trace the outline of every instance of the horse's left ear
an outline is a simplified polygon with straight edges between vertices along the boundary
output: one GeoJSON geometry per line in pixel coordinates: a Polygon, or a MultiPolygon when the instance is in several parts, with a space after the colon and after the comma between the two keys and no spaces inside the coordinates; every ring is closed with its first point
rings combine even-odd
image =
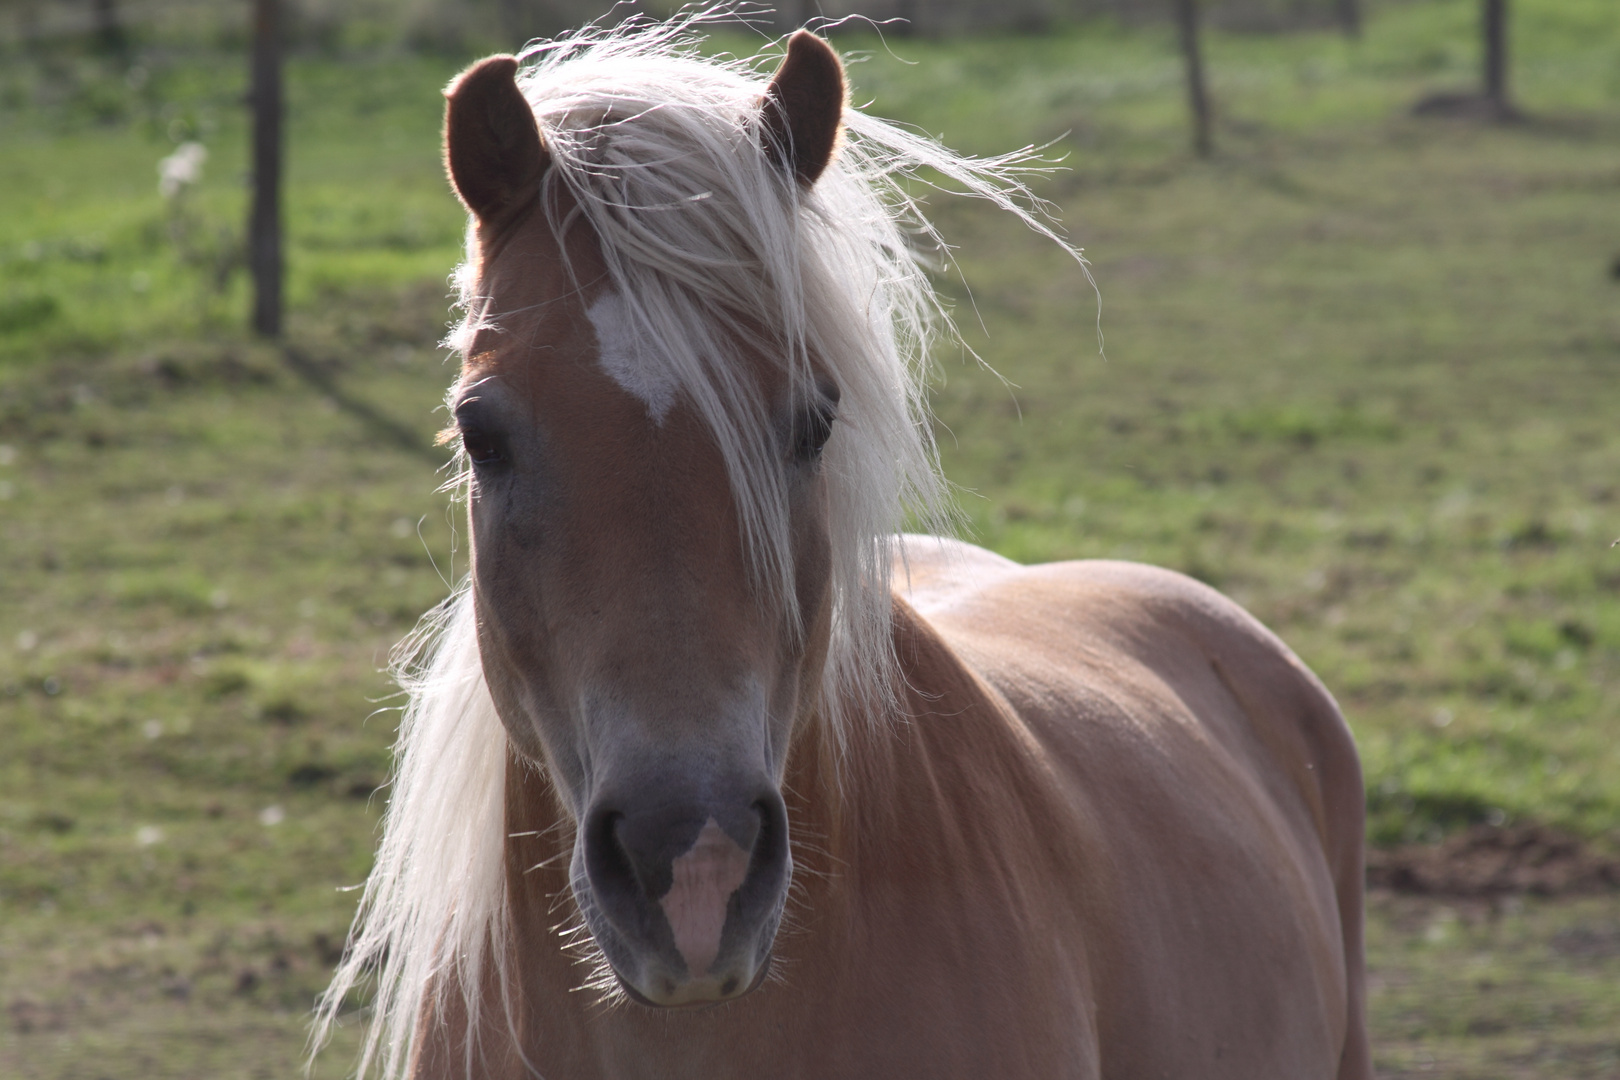
{"type": "Polygon", "coordinates": [[[484,224],[538,194],[540,180],[549,162],[532,109],[516,85],[517,60],[507,54],[480,60],[457,77],[446,90],[444,148],[447,170],[454,188],[466,207],[484,224]]]}
{"type": "Polygon", "coordinates": [[[828,42],[802,29],[790,36],[785,57],[765,93],[761,107],[766,151],[806,187],[812,185],[831,161],[841,129],[846,87],[842,63],[828,42]]]}

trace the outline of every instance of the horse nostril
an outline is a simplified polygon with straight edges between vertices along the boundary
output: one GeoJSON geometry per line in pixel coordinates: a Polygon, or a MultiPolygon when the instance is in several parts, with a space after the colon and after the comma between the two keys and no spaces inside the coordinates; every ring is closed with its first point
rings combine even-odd
{"type": "Polygon", "coordinates": [[[750,854],[752,867],[758,867],[763,857],[768,859],[773,843],[772,815],[766,800],[762,799],[755,801],[753,809],[759,819],[758,828],[750,854]]]}
{"type": "Polygon", "coordinates": [[[773,791],[756,800],[753,809],[758,818],[758,829],[750,854],[748,879],[742,887],[748,898],[756,902],[769,902],[767,897],[783,886],[788,866],[788,826],[785,805],[780,795],[773,791]]]}
{"type": "Polygon", "coordinates": [[[779,793],[772,792],[754,802],[754,809],[759,818],[759,831],[753,846],[753,861],[756,866],[768,863],[778,857],[786,845],[787,835],[786,807],[779,793]]]}
{"type": "Polygon", "coordinates": [[[619,838],[619,826],[625,816],[621,812],[610,810],[598,810],[589,819],[586,830],[586,855],[587,871],[594,887],[599,891],[615,893],[626,899],[636,899],[638,893],[645,897],[645,889],[633,859],[619,838]]]}

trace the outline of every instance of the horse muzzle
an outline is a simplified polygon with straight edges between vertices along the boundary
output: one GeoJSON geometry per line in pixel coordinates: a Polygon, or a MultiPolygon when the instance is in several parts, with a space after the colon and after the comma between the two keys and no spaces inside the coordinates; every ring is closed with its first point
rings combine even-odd
{"type": "Polygon", "coordinates": [[[751,797],[720,799],[667,798],[653,791],[597,800],[586,818],[574,855],[573,890],[589,927],[628,996],[642,1004],[659,1007],[704,1005],[739,998],[764,980],[792,869],[785,806],[773,784],[748,785],[751,797]]]}

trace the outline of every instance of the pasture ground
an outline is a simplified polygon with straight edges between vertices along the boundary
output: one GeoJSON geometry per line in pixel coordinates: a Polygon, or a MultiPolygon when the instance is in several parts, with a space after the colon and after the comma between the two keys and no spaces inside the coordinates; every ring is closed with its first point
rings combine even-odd
{"type": "MultiPolygon", "coordinates": [[[[1213,40],[1221,154],[1204,164],[1184,155],[1174,57],[1164,34],[1096,27],[1046,38],[896,45],[913,67],[858,38],[857,97],[978,153],[1069,134],[1067,169],[1042,184],[1094,261],[1107,355],[1099,355],[1094,296],[1074,267],[1003,221],[939,197],[933,203],[973,294],[947,275],[969,342],[1009,383],[945,354],[935,396],[944,461],[978,539],[1019,559],[1118,556],[1175,566],[1226,589],[1282,634],[1340,697],[1363,748],[1376,844],[1433,840],[1468,826],[1549,823],[1611,853],[1620,821],[1620,453],[1620,283],[1620,19],[1603,0],[1527,0],[1515,6],[1518,91],[1529,120],[1507,128],[1409,118],[1407,105],[1470,81],[1469,2],[1384,10],[1357,47],[1323,35],[1213,40]]],[[[239,65],[226,55],[150,49],[134,76],[77,56],[10,64],[0,94],[0,997],[0,1077],[286,1077],[296,1070],[308,1002],[324,982],[367,866],[391,736],[385,655],[463,567],[430,439],[450,368],[437,348],[461,223],[438,175],[436,93],[456,64],[396,53],[298,59],[291,70],[291,356],[244,338],[244,283],[227,268],[243,203],[239,65]],[[205,183],[172,206],[155,194],[155,161],[191,136],[211,147],[205,183]]],[[[1383,1076],[1599,1077],[1620,1071],[1620,904],[1614,896],[1447,901],[1378,893],[1369,918],[1375,1052],[1383,1076]]],[[[350,1047],[337,1045],[315,1075],[341,1075],[350,1047]]]]}

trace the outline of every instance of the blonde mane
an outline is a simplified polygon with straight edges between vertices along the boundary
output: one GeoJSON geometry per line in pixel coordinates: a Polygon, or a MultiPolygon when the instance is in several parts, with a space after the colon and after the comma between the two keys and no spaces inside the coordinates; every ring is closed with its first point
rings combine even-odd
{"type": "MultiPolygon", "coordinates": [[[[760,146],[759,106],[779,47],[745,59],[700,54],[700,26],[724,16],[711,10],[661,21],[639,18],[530,45],[519,81],[551,158],[541,201],[559,232],[570,225],[556,211],[567,204],[594,232],[634,337],[655,344],[637,359],[665,367],[662,376],[699,412],[723,452],[757,581],[790,604],[793,596],[786,493],[767,408],[739,356],[766,357],[782,365],[792,387],[807,394],[818,370],[841,390],[837,425],[822,459],[829,490],[834,628],[822,686],[821,717],[838,744],[850,725],[890,714],[897,671],[890,636],[889,570],[895,535],[906,523],[939,530],[951,519],[923,397],[930,353],[939,335],[955,333],[924,267],[949,255],[912,194],[924,186],[986,199],[1080,258],[1049,226],[1043,209],[1019,178],[1041,162],[1030,149],[991,159],[962,158],[922,135],[846,106],[844,139],[832,164],[808,191],[789,181],[760,146]]],[[[409,698],[399,732],[395,775],[380,844],[343,961],[318,1007],[313,1042],[322,1045],[351,994],[371,984],[371,1019],[357,1073],[399,1077],[408,1068],[427,988],[458,985],[474,1031],[484,962],[492,956],[505,984],[504,775],[507,739],[482,678],[470,594],[463,586],[403,645],[395,670],[409,698]]],[[[456,275],[466,316],[449,341],[461,349],[479,329],[500,327],[503,313],[479,293],[469,231],[469,258],[456,275]]]]}

